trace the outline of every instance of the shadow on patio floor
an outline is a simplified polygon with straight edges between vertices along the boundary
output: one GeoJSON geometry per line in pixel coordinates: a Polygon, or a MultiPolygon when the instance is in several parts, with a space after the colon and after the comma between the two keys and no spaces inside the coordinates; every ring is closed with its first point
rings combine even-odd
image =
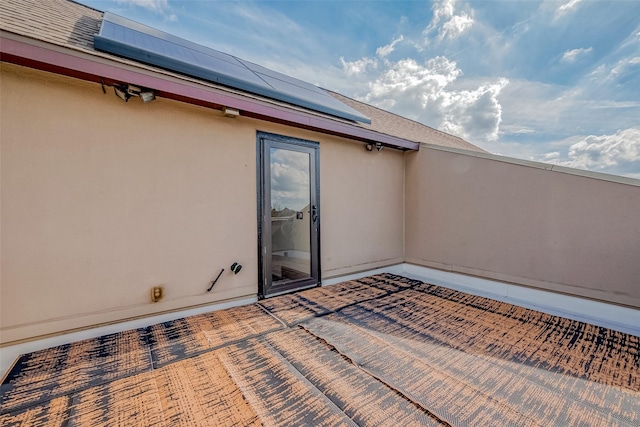
{"type": "Polygon", "coordinates": [[[227,309],[22,355],[2,384],[0,392],[0,425],[69,425],[80,426],[121,425],[174,426],[185,425],[373,425],[640,425],[640,338],[615,331],[393,275],[384,274],[273,298],[250,305],[227,309]]]}

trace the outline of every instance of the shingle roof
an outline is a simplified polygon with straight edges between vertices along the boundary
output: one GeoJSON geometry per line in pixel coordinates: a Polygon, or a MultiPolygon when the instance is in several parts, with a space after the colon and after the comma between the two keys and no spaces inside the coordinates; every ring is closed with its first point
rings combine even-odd
{"type": "MultiPolygon", "coordinates": [[[[167,75],[176,76],[172,72],[97,51],[93,48],[93,36],[98,33],[103,17],[103,12],[69,0],[13,0],[0,2],[0,29],[22,36],[116,61],[167,75]]],[[[485,151],[461,139],[422,124],[328,90],[329,94],[372,119],[372,124],[356,123],[349,124],[378,133],[418,143],[425,143],[480,152],[485,151]]]]}
{"type": "Polygon", "coordinates": [[[372,123],[370,125],[364,124],[360,125],[378,132],[395,136],[417,142],[444,146],[448,147],[474,151],[485,152],[485,151],[466,141],[458,137],[435,129],[420,123],[345,96],[336,92],[325,89],[334,97],[371,118],[372,123]]]}
{"type": "Polygon", "coordinates": [[[65,47],[93,52],[93,35],[99,32],[103,16],[103,12],[94,9],[68,0],[10,0],[0,2],[0,29],[65,47]]]}

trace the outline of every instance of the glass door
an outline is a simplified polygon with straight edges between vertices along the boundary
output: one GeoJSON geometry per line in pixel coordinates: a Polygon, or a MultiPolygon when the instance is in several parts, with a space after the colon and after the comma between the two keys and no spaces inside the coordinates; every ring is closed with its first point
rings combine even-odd
{"type": "Polygon", "coordinates": [[[259,296],[263,297],[313,286],[319,284],[319,250],[318,143],[264,133],[258,133],[259,155],[259,186],[260,190],[259,207],[260,285],[259,296]]]}

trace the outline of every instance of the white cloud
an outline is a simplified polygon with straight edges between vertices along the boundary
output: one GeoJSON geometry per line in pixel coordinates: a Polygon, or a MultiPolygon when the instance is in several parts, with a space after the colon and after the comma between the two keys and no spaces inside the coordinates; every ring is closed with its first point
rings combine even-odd
{"type": "Polygon", "coordinates": [[[177,15],[171,13],[171,9],[169,5],[168,0],[115,0],[117,4],[132,6],[136,6],[141,7],[150,11],[163,15],[166,21],[173,22],[177,21],[177,15]]]}
{"type": "Polygon", "coordinates": [[[458,37],[472,26],[474,22],[473,13],[461,12],[456,15],[456,0],[442,0],[433,4],[433,12],[434,16],[432,21],[427,28],[423,31],[423,36],[428,37],[432,33],[437,31],[439,41],[446,39],[453,39],[458,37]]]}
{"type": "Polygon", "coordinates": [[[279,209],[286,208],[294,210],[302,210],[309,202],[309,158],[308,154],[293,151],[283,150],[274,150],[271,154],[271,194],[273,206],[279,209]]]}
{"type": "Polygon", "coordinates": [[[501,119],[502,109],[497,98],[500,92],[509,82],[505,79],[500,79],[495,83],[484,83],[472,90],[451,90],[450,85],[456,81],[463,73],[456,63],[440,55],[421,64],[412,59],[406,59],[395,62],[385,62],[386,69],[369,85],[367,94],[363,97],[364,101],[414,119],[474,142],[492,141],[497,139],[501,119]]]}
{"type": "Polygon", "coordinates": [[[587,54],[591,52],[592,52],[592,47],[588,47],[590,48],[579,48],[566,51],[564,53],[561,59],[562,62],[574,62],[579,57],[587,54]]]}
{"type": "MultiPolygon", "coordinates": [[[[346,61],[344,57],[340,57],[340,61],[343,70],[347,76],[351,77],[356,76],[360,76],[366,73],[366,72],[374,70],[378,68],[379,62],[378,58],[364,57],[354,61],[346,61]]],[[[394,51],[396,45],[404,40],[404,38],[401,34],[398,38],[392,40],[390,44],[383,46],[377,48],[376,53],[377,56],[386,62],[385,57],[394,51]]]]}
{"type": "Polygon", "coordinates": [[[389,55],[394,49],[396,45],[400,42],[404,40],[404,38],[401,34],[398,38],[393,40],[390,44],[380,47],[376,50],[376,54],[380,57],[383,58],[389,55]]]}
{"type": "Polygon", "coordinates": [[[614,134],[595,136],[588,136],[570,145],[566,157],[562,158],[559,153],[546,153],[540,160],[564,166],[630,176],[637,176],[640,172],[640,128],[630,128],[618,131],[614,134]]]}
{"type": "Polygon", "coordinates": [[[443,25],[440,31],[439,38],[441,39],[448,38],[452,39],[457,37],[473,25],[474,20],[468,14],[463,14],[458,16],[454,16],[447,22],[443,25]]]}
{"type": "Polygon", "coordinates": [[[485,140],[494,141],[499,138],[499,127],[502,121],[502,108],[497,98],[501,91],[508,83],[508,79],[500,78],[497,83],[480,85],[476,90],[466,91],[443,92],[443,106],[444,118],[440,128],[446,132],[452,133],[471,141],[485,140]]]}
{"type": "Polygon", "coordinates": [[[406,100],[413,99],[417,107],[426,108],[431,101],[435,101],[446,86],[457,79],[462,73],[455,63],[444,57],[437,57],[427,61],[423,66],[413,59],[404,59],[394,63],[389,63],[389,68],[373,82],[369,84],[370,90],[366,97],[368,101],[377,102],[384,100],[406,100]]]}
{"type": "Polygon", "coordinates": [[[556,11],[556,19],[570,12],[577,7],[577,5],[583,0],[571,0],[566,3],[560,6],[556,11]]]}
{"type": "Polygon", "coordinates": [[[528,127],[515,124],[516,125],[506,125],[502,124],[501,127],[501,134],[516,135],[527,135],[534,134],[537,132],[533,129],[528,127]]]}
{"type": "Polygon", "coordinates": [[[377,60],[370,58],[365,57],[355,61],[345,61],[343,57],[340,57],[340,61],[343,69],[347,76],[351,76],[358,75],[362,74],[371,68],[377,68],[377,60]]]}
{"type": "Polygon", "coordinates": [[[625,58],[621,60],[612,68],[607,77],[607,79],[615,79],[628,72],[632,69],[637,68],[636,65],[640,64],[640,57],[633,57],[631,58],[625,58]]]}
{"type": "Polygon", "coordinates": [[[549,152],[543,155],[541,160],[545,162],[549,162],[550,163],[554,162],[559,161],[561,154],[560,152],[556,151],[552,152],[549,152]]]}
{"type": "MultiPolygon", "coordinates": [[[[433,17],[421,34],[412,33],[406,26],[393,29],[404,36],[404,42],[381,47],[376,53],[383,53],[393,45],[395,49],[386,56],[370,54],[358,61],[342,64],[342,75],[363,69],[358,75],[352,73],[346,84],[335,88],[345,94],[425,124],[459,136],[491,152],[522,158],[536,159],[547,162],[566,162],[578,167],[580,145],[575,146],[570,157],[570,147],[591,135],[615,135],[617,129],[637,128],[638,98],[633,84],[639,74],[638,27],[634,28],[618,50],[612,54],[578,38],[556,56],[558,66],[553,71],[566,76],[566,65],[571,65],[575,78],[568,85],[537,77],[535,70],[526,69],[527,76],[519,76],[520,70],[508,70],[509,80],[501,79],[500,67],[511,64],[514,56],[527,55],[519,46],[523,43],[518,36],[528,43],[537,38],[536,34],[524,34],[519,28],[515,34],[508,28],[504,33],[493,32],[489,25],[480,18],[487,12],[471,2],[438,1],[433,7],[433,17]],[[472,28],[453,41],[443,27],[455,16],[462,16],[464,11],[476,20],[472,28]],[[473,68],[475,55],[480,55],[483,61],[479,67],[473,68]],[[398,61],[397,54],[401,49],[406,58],[398,61]],[[426,44],[420,36],[429,38],[431,43],[426,44]],[[493,35],[495,40],[490,37],[476,37],[482,34],[493,35]],[[470,11],[469,4],[478,8],[476,12],[470,11]],[[415,46],[417,52],[412,55],[410,46],[415,46]],[[444,43],[437,43],[439,35],[444,43]],[[546,153],[558,153],[546,157],[546,153]]],[[[541,31],[557,31],[547,28],[559,6],[572,15],[563,19],[574,19],[586,4],[566,0],[561,2],[546,2],[531,12],[538,15],[526,21],[534,32],[542,21],[541,31]]],[[[606,173],[629,174],[630,162],[606,167],[606,173]]],[[[590,168],[604,172],[593,164],[590,168]]]]}
{"type": "Polygon", "coordinates": [[[132,5],[142,7],[151,11],[158,13],[163,13],[169,9],[168,0],[116,0],[116,3],[124,5],[132,5]]]}

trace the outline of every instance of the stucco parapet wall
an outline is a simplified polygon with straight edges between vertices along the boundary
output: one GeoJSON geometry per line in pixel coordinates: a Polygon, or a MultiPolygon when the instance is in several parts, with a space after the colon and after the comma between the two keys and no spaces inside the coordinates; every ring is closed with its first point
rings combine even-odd
{"type": "MultiPolygon", "coordinates": [[[[519,287],[544,291],[553,294],[569,296],[580,299],[596,301],[613,306],[625,307],[633,310],[640,311],[640,299],[623,295],[619,295],[604,291],[595,289],[587,289],[567,284],[553,283],[545,281],[499,273],[481,269],[455,265],[439,262],[429,261],[407,257],[404,261],[406,265],[424,267],[445,272],[458,274],[489,281],[493,281],[497,284],[504,284],[519,287]]],[[[567,311],[571,307],[566,307],[567,311]]]]}
{"type": "Polygon", "coordinates": [[[584,177],[599,180],[640,187],[640,179],[597,172],[563,166],[540,162],[509,157],[490,153],[473,151],[425,143],[421,143],[419,148],[449,152],[501,162],[554,172],[584,177]]]}
{"type": "Polygon", "coordinates": [[[363,142],[380,143],[386,146],[402,150],[419,150],[420,143],[370,130],[349,121],[280,102],[213,84],[97,51],[65,47],[0,30],[0,51],[3,61],[98,83],[102,80],[108,83],[129,83],[155,90],[158,96],[215,109],[226,107],[237,109],[243,116],[279,123],[363,142]]]}

